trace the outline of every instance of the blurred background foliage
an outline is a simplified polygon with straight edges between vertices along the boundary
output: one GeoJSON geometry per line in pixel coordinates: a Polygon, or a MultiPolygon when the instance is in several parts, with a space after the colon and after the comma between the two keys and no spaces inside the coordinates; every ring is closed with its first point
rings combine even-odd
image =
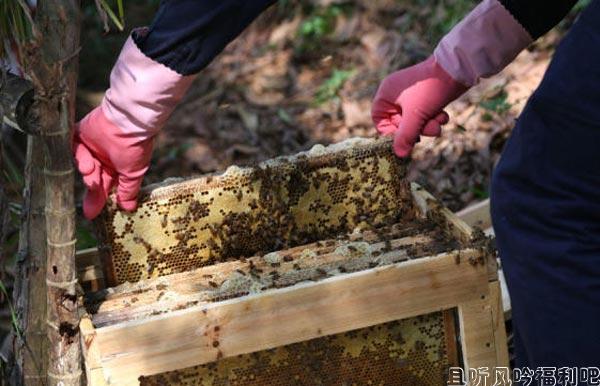
{"type": "MultiPolygon", "coordinates": [[[[294,50],[299,58],[308,55],[313,57],[321,53],[324,49],[323,43],[329,42],[341,18],[347,18],[356,12],[372,12],[392,6],[396,11],[392,15],[380,13],[383,25],[391,17],[396,17],[399,11],[405,15],[398,25],[394,26],[400,33],[410,31],[416,24],[425,24],[428,28],[424,29],[424,39],[430,43],[435,42],[448,31],[476,4],[478,0],[375,0],[371,6],[364,6],[367,2],[363,0],[349,1],[323,0],[280,0],[270,13],[270,20],[275,23],[296,18],[300,18],[295,35],[294,50]]],[[[96,4],[90,1],[84,2],[83,9],[84,21],[82,33],[82,41],[80,85],[90,89],[104,89],[111,67],[130,30],[135,27],[149,25],[160,3],[160,0],[98,0],[110,10],[108,19],[99,17],[96,4]],[[120,9],[124,10],[124,22],[115,11],[120,9]],[[106,25],[111,26],[110,31],[106,33],[106,25]]]]}

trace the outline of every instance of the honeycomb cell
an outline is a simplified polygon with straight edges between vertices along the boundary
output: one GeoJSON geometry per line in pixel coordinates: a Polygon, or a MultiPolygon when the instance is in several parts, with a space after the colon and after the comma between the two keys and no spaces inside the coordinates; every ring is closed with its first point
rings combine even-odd
{"type": "Polygon", "coordinates": [[[99,222],[99,237],[107,267],[106,277],[110,286],[181,272],[215,263],[292,247],[351,232],[356,229],[372,229],[392,224],[414,212],[408,181],[404,180],[406,161],[398,158],[392,152],[389,140],[352,139],[326,147],[320,147],[295,156],[276,158],[248,168],[230,167],[223,174],[173,182],[147,188],[143,191],[137,211],[132,213],[120,212],[114,203],[109,204],[99,222]]]}

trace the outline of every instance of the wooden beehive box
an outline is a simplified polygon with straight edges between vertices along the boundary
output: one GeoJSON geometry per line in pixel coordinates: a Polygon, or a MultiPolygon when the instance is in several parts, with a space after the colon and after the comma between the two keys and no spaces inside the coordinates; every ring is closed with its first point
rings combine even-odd
{"type": "Polygon", "coordinates": [[[422,189],[403,180],[407,164],[393,155],[389,140],[354,139],[325,148],[321,146],[295,156],[280,158],[249,168],[231,168],[222,175],[170,182],[145,189],[138,211],[127,215],[110,206],[99,223],[101,242],[99,251],[80,252],[78,259],[81,280],[88,291],[84,299],[88,314],[81,323],[87,377],[90,385],[410,385],[444,385],[449,366],[476,367],[507,366],[506,341],[495,261],[483,236],[471,229],[422,189]]]}

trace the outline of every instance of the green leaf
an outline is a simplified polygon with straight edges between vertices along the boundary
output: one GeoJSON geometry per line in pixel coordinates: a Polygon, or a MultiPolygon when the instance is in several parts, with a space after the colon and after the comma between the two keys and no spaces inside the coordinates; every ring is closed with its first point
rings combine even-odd
{"type": "Polygon", "coordinates": [[[480,186],[476,186],[472,188],[472,192],[477,199],[485,199],[489,198],[489,192],[485,189],[480,186]]]}
{"type": "MultiPolygon", "coordinates": [[[[119,18],[107,3],[106,0],[99,0],[102,6],[102,7],[106,12],[109,17],[118,29],[119,31],[123,31],[124,27],[122,17],[120,20],[119,18]]],[[[118,0],[118,3],[121,3],[120,6],[122,8],[122,0],[118,0]]],[[[122,13],[122,9],[121,8],[118,12],[122,13]]]]}
{"type": "Polygon", "coordinates": [[[97,241],[93,234],[90,230],[83,226],[79,226],[76,230],[76,235],[77,243],[76,247],[78,250],[85,249],[93,247],[97,245],[97,241]]]}
{"type": "Polygon", "coordinates": [[[507,102],[507,95],[506,91],[502,90],[498,95],[490,99],[480,102],[480,106],[490,111],[500,114],[502,114],[506,112],[510,109],[512,105],[507,102]]]}
{"type": "Polygon", "coordinates": [[[123,0],[117,0],[117,4],[118,8],[119,17],[123,24],[124,24],[124,11],[123,0]]]}
{"type": "Polygon", "coordinates": [[[22,339],[22,335],[20,330],[19,327],[16,313],[10,300],[10,295],[7,290],[2,280],[0,278],[0,290],[4,295],[6,297],[6,301],[9,307],[10,312],[11,316],[11,321],[16,334],[20,338],[18,339],[22,339]]]}
{"type": "Polygon", "coordinates": [[[354,70],[342,70],[334,69],[331,75],[318,89],[315,95],[315,103],[318,105],[323,103],[337,96],[337,94],[347,80],[357,72],[354,70]]]}
{"type": "Polygon", "coordinates": [[[280,108],[279,108],[277,112],[278,116],[281,120],[287,124],[291,125],[294,123],[293,120],[293,119],[284,109],[280,108]]]}

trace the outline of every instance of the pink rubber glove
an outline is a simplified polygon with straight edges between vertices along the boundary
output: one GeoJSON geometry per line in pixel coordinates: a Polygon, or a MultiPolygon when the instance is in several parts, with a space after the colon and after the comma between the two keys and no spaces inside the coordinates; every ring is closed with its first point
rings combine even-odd
{"type": "MultiPolygon", "coordinates": [[[[163,126],[173,110],[193,81],[193,76],[184,76],[145,56],[130,37],[125,44],[110,76],[110,89],[106,92],[101,104],[77,124],[73,140],[73,149],[76,163],[87,189],[83,203],[84,216],[89,219],[93,219],[101,212],[112,190],[116,187],[116,201],[121,209],[132,212],[137,206],[137,195],[150,162],[154,137],[163,126]]],[[[134,33],[145,33],[146,29],[137,29],[134,33]]]]}
{"type": "Polygon", "coordinates": [[[96,217],[102,210],[112,189],[116,186],[117,190],[117,203],[119,207],[127,211],[134,211],[137,206],[137,196],[145,173],[148,169],[152,153],[153,137],[143,139],[133,136],[129,136],[107,119],[100,106],[92,111],[81,121],[77,125],[73,140],[74,154],[77,166],[83,177],[84,183],[87,189],[83,204],[84,216],[89,219],[96,217]]]}
{"type": "Polygon", "coordinates": [[[431,57],[425,61],[408,68],[392,73],[383,80],[372,103],[372,117],[378,131],[384,135],[394,135],[394,152],[401,157],[409,156],[414,145],[419,139],[420,135],[431,136],[440,136],[442,125],[448,122],[449,116],[442,110],[445,106],[466,91],[467,87],[454,80],[431,57]]]}
{"type": "Polygon", "coordinates": [[[394,135],[394,152],[401,157],[408,156],[420,135],[439,136],[441,132],[441,125],[447,123],[449,117],[443,110],[447,105],[484,77],[490,76],[499,72],[516,57],[519,52],[532,42],[532,37],[504,7],[498,0],[484,0],[476,7],[441,40],[431,57],[425,61],[409,68],[392,73],[381,84],[372,105],[372,118],[379,132],[385,135],[394,135]]]}

